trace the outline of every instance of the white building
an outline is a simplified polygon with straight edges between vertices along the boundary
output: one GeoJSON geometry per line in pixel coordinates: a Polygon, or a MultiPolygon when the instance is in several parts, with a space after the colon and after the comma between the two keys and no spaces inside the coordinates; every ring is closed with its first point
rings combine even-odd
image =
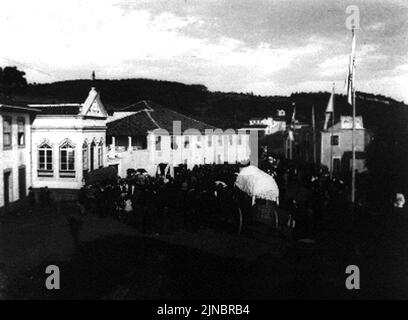
{"type": "MultiPolygon", "coordinates": [[[[341,116],[340,121],[333,126],[324,131],[321,132],[321,156],[320,160],[321,164],[326,166],[335,173],[346,172],[351,170],[352,146],[352,129],[353,121],[351,116],[341,116]]],[[[370,134],[364,129],[362,116],[355,117],[355,136],[356,166],[356,171],[361,172],[366,170],[365,161],[365,154],[366,148],[370,140],[370,134]]]]}
{"type": "Polygon", "coordinates": [[[273,118],[274,117],[260,118],[253,118],[249,120],[249,127],[243,128],[241,129],[246,130],[254,130],[259,132],[265,135],[268,135],[273,134],[280,131],[285,131],[286,129],[286,122],[284,118],[285,116],[284,110],[278,110],[277,113],[277,117],[273,118]]]}
{"type": "Polygon", "coordinates": [[[251,152],[249,134],[236,132],[231,130],[224,132],[214,127],[148,101],[142,101],[114,113],[108,120],[107,139],[109,147],[108,158],[108,164],[117,167],[120,176],[126,176],[127,169],[134,169],[143,168],[151,174],[155,174],[158,164],[169,164],[173,166],[185,164],[190,168],[200,164],[249,162],[251,152]]]}
{"type": "Polygon", "coordinates": [[[31,108],[19,106],[15,106],[0,103],[0,131],[2,134],[0,141],[0,211],[6,210],[19,200],[23,199],[27,196],[28,187],[32,184],[31,163],[31,123],[33,118],[33,114],[39,110],[31,108]]]}
{"type": "Polygon", "coordinates": [[[33,173],[32,184],[33,188],[41,188],[46,186],[50,189],[69,190],[79,189],[83,184],[83,180],[87,172],[106,165],[106,125],[107,113],[96,90],[92,88],[84,103],[56,104],[34,104],[29,106],[41,110],[32,124],[32,169],[33,173]]]}

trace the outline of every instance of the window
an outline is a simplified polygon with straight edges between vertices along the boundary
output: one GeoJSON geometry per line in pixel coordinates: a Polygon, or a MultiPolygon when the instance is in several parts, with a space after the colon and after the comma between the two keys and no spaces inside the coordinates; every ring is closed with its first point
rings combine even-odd
{"type": "Polygon", "coordinates": [[[65,141],[60,147],[60,176],[63,177],[75,177],[75,148],[73,144],[68,141],[65,141]]]}
{"type": "Polygon", "coordinates": [[[161,136],[156,136],[155,139],[155,150],[157,151],[161,151],[161,136]]]}
{"type": "Polygon", "coordinates": [[[18,118],[17,122],[18,126],[18,137],[17,135],[18,142],[18,146],[20,147],[24,147],[25,145],[25,119],[23,118],[18,118]]]}
{"type": "Polygon", "coordinates": [[[7,116],[4,116],[3,119],[3,148],[11,148],[12,144],[12,118],[7,116]]]}
{"type": "Polygon", "coordinates": [[[222,135],[218,135],[218,145],[221,146],[222,146],[222,135]]]}
{"type": "Polygon", "coordinates": [[[53,153],[52,148],[50,144],[46,142],[43,142],[38,148],[38,175],[39,177],[44,176],[53,176],[53,153]]]}
{"type": "Polygon", "coordinates": [[[190,141],[190,137],[189,136],[185,136],[184,143],[184,148],[187,148],[185,149],[189,148],[190,141]]]}
{"type": "Polygon", "coordinates": [[[88,171],[89,169],[89,158],[88,145],[86,141],[83,144],[82,151],[82,155],[83,169],[84,171],[88,171]]]}
{"type": "Polygon", "coordinates": [[[171,136],[171,149],[173,150],[177,150],[178,148],[177,142],[176,140],[176,136],[171,136]]]}
{"type": "Polygon", "coordinates": [[[231,145],[232,147],[233,143],[233,136],[231,135],[229,135],[229,145],[231,145]]]}
{"type": "Polygon", "coordinates": [[[240,134],[238,134],[238,145],[241,145],[242,143],[242,135],[240,134]]]}
{"type": "Polygon", "coordinates": [[[339,145],[339,136],[337,135],[335,135],[331,137],[331,145],[335,146],[339,145]]]}
{"type": "Polygon", "coordinates": [[[212,147],[212,135],[209,135],[207,136],[208,140],[208,147],[212,147]]]}
{"type": "Polygon", "coordinates": [[[103,167],[103,141],[101,140],[98,147],[98,168],[103,167]]]}

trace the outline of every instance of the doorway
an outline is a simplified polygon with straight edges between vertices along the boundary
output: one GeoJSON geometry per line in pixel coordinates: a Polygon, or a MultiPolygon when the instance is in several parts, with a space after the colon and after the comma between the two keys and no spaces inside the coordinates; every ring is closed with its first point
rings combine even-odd
{"type": "Polygon", "coordinates": [[[341,162],[340,158],[333,158],[333,173],[335,174],[339,174],[341,169],[341,162]]]}
{"type": "Polygon", "coordinates": [[[90,171],[93,171],[94,169],[94,156],[95,148],[95,144],[93,141],[90,146],[90,171]]]}
{"type": "Polygon", "coordinates": [[[25,166],[21,166],[18,170],[18,174],[19,192],[19,199],[24,199],[26,196],[26,168],[25,166]]]}
{"type": "Polygon", "coordinates": [[[7,208],[12,199],[12,189],[11,174],[11,170],[6,170],[8,171],[4,171],[3,177],[4,181],[4,206],[7,210],[7,208]]]}

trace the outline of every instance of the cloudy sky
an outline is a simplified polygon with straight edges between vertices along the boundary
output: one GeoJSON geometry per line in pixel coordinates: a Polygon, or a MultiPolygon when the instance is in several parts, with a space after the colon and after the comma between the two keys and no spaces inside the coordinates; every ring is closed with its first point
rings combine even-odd
{"type": "Polygon", "coordinates": [[[265,95],[286,94],[297,91],[329,91],[334,81],[338,92],[343,92],[344,84],[351,44],[351,32],[346,28],[347,6],[357,5],[360,12],[360,29],[357,33],[357,90],[388,95],[408,103],[408,0],[385,1],[279,0],[84,0],[2,0],[0,4],[0,66],[15,65],[26,71],[29,82],[49,82],[69,79],[90,78],[92,70],[96,71],[97,78],[128,78],[141,77],[204,84],[211,90],[246,92],[265,95]]]}

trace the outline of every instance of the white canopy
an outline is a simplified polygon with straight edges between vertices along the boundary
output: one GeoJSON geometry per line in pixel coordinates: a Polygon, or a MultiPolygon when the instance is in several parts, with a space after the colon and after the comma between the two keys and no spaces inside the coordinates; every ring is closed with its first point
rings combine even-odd
{"type": "Polygon", "coordinates": [[[237,177],[235,184],[238,188],[246,193],[252,197],[264,199],[278,202],[279,196],[279,189],[273,177],[258,168],[254,166],[249,166],[242,169],[241,170],[237,177]]]}

